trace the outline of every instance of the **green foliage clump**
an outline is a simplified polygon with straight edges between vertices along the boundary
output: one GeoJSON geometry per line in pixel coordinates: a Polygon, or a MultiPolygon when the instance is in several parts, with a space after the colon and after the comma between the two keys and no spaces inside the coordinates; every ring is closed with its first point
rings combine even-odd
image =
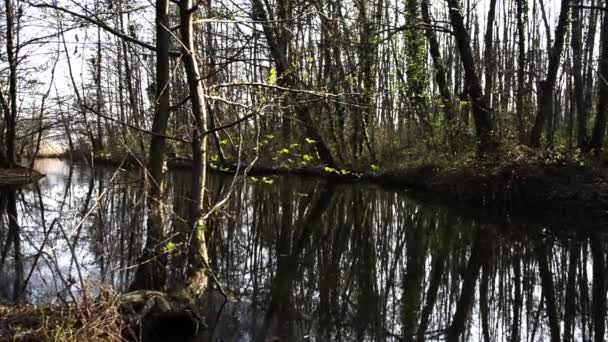
{"type": "Polygon", "coordinates": [[[251,181],[254,183],[260,183],[270,185],[274,184],[274,179],[264,176],[265,177],[259,178],[254,176],[250,176],[249,179],[251,181]]]}
{"type": "Polygon", "coordinates": [[[281,146],[276,150],[274,152],[271,158],[273,162],[279,164],[279,166],[291,169],[298,168],[309,167],[319,163],[319,158],[316,153],[309,151],[312,149],[306,145],[314,144],[314,140],[306,138],[306,144],[292,143],[287,146],[281,146]]]}
{"type": "Polygon", "coordinates": [[[476,160],[476,151],[472,149],[459,153],[454,153],[449,147],[442,145],[434,148],[430,148],[426,145],[416,145],[409,148],[405,148],[398,151],[399,162],[393,165],[389,165],[383,168],[389,171],[408,169],[421,167],[431,165],[439,169],[448,169],[465,167],[473,164],[476,160]]]}
{"type": "Polygon", "coordinates": [[[517,145],[502,149],[502,162],[513,162],[534,164],[555,165],[576,165],[581,166],[591,164],[591,160],[589,156],[585,154],[578,148],[571,149],[562,144],[557,144],[554,147],[542,150],[533,149],[524,145],[517,145]]]}

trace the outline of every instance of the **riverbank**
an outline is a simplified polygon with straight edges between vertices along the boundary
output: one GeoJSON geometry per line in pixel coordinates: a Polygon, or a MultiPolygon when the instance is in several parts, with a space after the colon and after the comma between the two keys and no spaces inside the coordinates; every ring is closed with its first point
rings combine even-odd
{"type": "Polygon", "coordinates": [[[71,342],[76,341],[93,341],[124,342],[129,341],[162,342],[166,341],[187,342],[194,341],[206,328],[202,319],[173,300],[165,292],[151,291],[135,291],[120,295],[109,288],[103,287],[93,298],[83,297],[77,303],[50,306],[22,305],[0,305],[0,342],[33,341],[71,342]]]}
{"type": "MultiPolygon", "coordinates": [[[[433,196],[439,196],[445,200],[476,207],[496,208],[500,207],[511,211],[531,212],[541,210],[555,210],[567,214],[587,212],[603,216],[608,215],[608,173],[602,168],[585,165],[578,161],[549,158],[545,156],[527,156],[523,158],[504,159],[486,163],[472,162],[456,167],[448,167],[429,164],[383,171],[380,167],[370,170],[349,170],[315,166],[292,168],[279,165],[257,163],[253,165],[242,163],[210,163],[210,171],[227,174],[246,173],[255,181],[258,177],[278,175],[291,175],[305,177],[323,178],[333,182],[367,182],[394,189],[409,189],[428,193],[433,196]]],[[[135,158],[95,158],[94,164],[129,167],[143,164],[135,158]]],[[[180,158],[168,159],[167,166],[171,169],[188,170],[191,166],[191,160],[180,158]]]]}
{"type": "Polygon", "coordinates": [[[113,342],[124,341],[122,336],[124,324],[119,309],[118,297],[113,291],[106,289],[94,300],[84,299],[77,304],[40,306],[30,305],[0,305],[0,342],[31,341],[54,341],[58,342],[79,341],[104,341],[113,342]]]}
{"type": "Polygon", "coordinates": [[[18,167],[6,168],[0,168],[0,186],[20,186],[36,182],[45,176],[43,174],[35,170],[26,167],[16,166],[18,167]]]}
{"type": "Polygon", "coordinates": [[[532,212],[542,210],[558,210],[565,215],[589,211],[603,215],[608,208],[608,178],[605,171],[591,167],[576,164],[512,162],[496,165],[476,164],[464,167],[451,169],[441,169],[429,166],[375,176],[375,180],[386,185],[407,187],[440,195],[456,201],[480,207],[501,207],[515,211],[532,212]]]}
{"type": "MultiPolygon", "coordinates": [[[[388,188],[405,188],[424,192],[466,205],[478,207],[502,208],[520,212],[531,212],[541,210],[558,210],[562,213],[573,214],[588,210],[599,215],[606,215],[608,208],[608,176],[604,170],[573,163],[551,163],[522,161],[496,164],[475,164],[447,169],[432,165],[427,165],[401,170],[368,173],[327,170],[323,168],[308,168],[292,170],[263,166],[250,168],[249,175],[286,174],[327,178],[332,181],[351,182],[361,181],[375,183],[388,188]]],[[[235,165],[229,165],[221,172],[235,172],[235,165]]]]}

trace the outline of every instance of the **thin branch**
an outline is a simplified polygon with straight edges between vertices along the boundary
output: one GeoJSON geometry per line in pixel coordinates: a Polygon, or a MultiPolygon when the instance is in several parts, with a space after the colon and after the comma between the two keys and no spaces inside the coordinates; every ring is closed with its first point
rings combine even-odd
{"type": "Polygon", "coordinates": [[[86,105],[81,106],[85,108],[90,111],[94,114],[98,116],[111,121],[127,127],[140,132],[159,137],[184,143],[190,144],[191,141],[176,137],[166,135],[157,133],[128,123],[122,121],[100,113],[91,107],[86,105]]]}
{"type": "Polygon", "coordinates": [[[223,88],[241,86],[246,86],[268,88],[274,89],[282,91],[298,93],[311,95],[319,97],[328,98],[337,98],[342,97],[348,95],[352,96],[361,94],[357,93],[338,93],[338,94],[322,92],[290,88],[280,86],[272,84],[257,82],[239,82],[237,83],[226,83],[214,85],[210,87],[210,89],[223,88]]]}
{"type": "Polygon", "coordinates": [[[42,4],[37,4],[26,2],[31,6],[37,8],[48,8],[63,12],[86,21],[101,28],[106,31],[120,38],[132,43],[136,44],[152,51],[156,51],[156,47],[150,44],[139,40],[125,34],[109,26],[103,22],[92,18],[88,16],[80,14],[59,6],[48,4],[40,3],[42,4]]]}
{"type": "Polygon", "coordinates": [[[235,126],[257,115],[257,113],[251,113],[231,123],[211,129],[206,131],[201,134],[201,136],[205,136],[213,133],[219,131],[227,129],[235,126]]]}
{"type": "Polygon", "coordinates": [[[572,5],[569,7],[573,8],[586,9],[591,10],[595,10],[608,11],[608,7],[599,6],[581,5],[572,5]]]}

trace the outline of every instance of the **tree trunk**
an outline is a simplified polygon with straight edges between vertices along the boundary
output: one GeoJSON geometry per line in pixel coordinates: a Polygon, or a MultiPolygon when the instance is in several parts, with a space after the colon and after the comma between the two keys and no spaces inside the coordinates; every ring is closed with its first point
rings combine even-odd
{"type": "Polygon", "coordinates": [[[527,22],[527,5],[526,0],[516,0],[517,6],[517,34],[518,54],[517,87],[516,102],[517,126],[520,143],[525,143],[527,139],[526,124],[526,113],[527,109],[525,105],[525,97],[526,93],[525,88],[525,74],[526,62],[525,39],[525,26],[527,22]]]}
{"type": "Polygon", "coordinates": [[[562,0],[560,14],[557,26],[555,32],[555,42],[549,54],[549,61],[546,78],[540,82],[538,100],[538,109],[534,124],[531,131],[529,144],[533,147],[540,147],[542,131],[548,118],[553,115],[553,94],[557,78],[557,74],[559,67],[567,29],[569,9],[570,9],[570,0],[562,0]]]}
{"type": "Polygon", "coordinates": [[[207,259],[207,233],[203,215],[204,209],[204,200],[206,177],[207,147],[207,137],[203,134],[207,129],[207,107],[205,103],[203,83],[199,69],[194,41],[192,12],[193,14],[193,0],[182,0],[179,4],[181,41],[182,45],[183,58],[192,108],[192,114],[194,118],[194,126],[192,132],[192,148],[193,158],[192,181],[191,206],[188,221],[189,226],[192,230],[189,249],[189,266],[187,270],[187,277],[185,287],[188,291],[188,295],[192,298],[196,298],[206,289],[207,281],[206,271],[207,259]]]}
{"type": "Polygon", "coordinates": [[[429,0],[421,0],[421,8],[422,18],[424,22],[428,27],[425,31],[429,46],[429,50],[432,60],[435,73],[435,78],[441,99],[444,113],[448,123],[454,122],[455,116],[454,109],[452,103],[452,96],[448,87],[446,78],[447,72],[441,57],[440,46],[434,30],[432,28],[433,23],[432,22],[430,12],[429,0]]]}
{"type": "Polygon", "coordinates": [[[491,104],[491,96],[493,89],[493,82],[495,62],[494,58],[493,47],[493,29],[495,17],[496,4],[497,0],[490,0],[486,26],[486,30],[484,38],[484,59],[485,75],[484,94],[486,97],[485,103],[491,104]]]}
{"type": "Polygon", "coordinates": [[[495,153],[498,148],[498,141],[496,140],[493,123],[491,117],[492,109],[483,93],[480,81],[478,76],[470,43],[470,38],[467,30],[465,27],[461,9],[458,0],[447,0],[449,8],[449,14],[457,47],[460,54],[465,75],[466,91],[471,102],[475,124],[476,132],[478,153],[480,157],[495,153]]]}
{"type": "MultiPolygon", "coordinates": [[[[285,40],[286,36],[282,34],[272,27],[266,10],[261,0],[252,0],[253,11],[252,15],[254,19],[262,22],[263,30],[268,43],[271,57],[276,69],[277,75],[277,80],[281,80],[281,86],[297,89],[298,84],[296,76],[288,72],[291,66],[286,55],[286,45],[291,43],[285,40]]],[[[304,127],[307,138],[314,140],[313,144],[320,159],[324,164],[331,167],[335,166],[334,160],[321,135],[315,126],[315,124],[310,114],[310,106],[298,103],[297,95],[293,95],[295,98],[294,110],[298,119],[304,127]]]]}
{"type": "MultiPolygon", "coordinates": [[[[586,125],[587,117],[587,109],[585,105],[584,94],[584,85],[582,75],[583,68],[582,61],[582,54],[583,54],[581,41],[582,37],[582,22],[583,18],[580,16],[581,10],[580,8],[573,8],[572,19],[572,36],[571,40],[572,54],[572,74],[574,81],[574,98],[577,117],[577,146],[584,150],[587,144],[587,129],[586,125]]],[[[582,4],[582,0],[575,0],[575,5],[579,5],[582,4]]]]}
{"type": "Polygon", "coordinates": [[[598,99],[596,113],[595,123],[592,136],[590,143],[590,147],[595,153],[600,161],[603,148],[606,129],[608,106],[608,15],[604,13],[601,31],[601,49],[599,65],[598,84],[598,99]]]}
{"type": "MultiPolygon", "coordinates": [[[[103,99],[102,90],[102,70],[101,63],[102,65],[101,40],[101,29],[99,26],[97,29],[97,52],[95,62],[95,75],[96,97],[96,109],[97,113],[102,113],[103,104],[102,103],[103,99]]],[[[96,114],[96,135],[94,140],[95,144],[93,147],[94,152],[100,151],[104,150],[103,138],[103,134],[101,122],[102,117],[96,114]]]]}
{"type": "Polygon", "coordinates": [[[5,110],[6,130],[6,152],[8,164],[10,167],[15,166],[16,162],[15,146],[16,128],[17,104],[17,51],[15,47],[14,36],[15,33],[14,10],[13,0],[5,0],[6,30],[6,42],[7,58],[9,65],[9,101],[8,106],[5,110]]]}
{"type": "Polygon", "coordinates": [[[164,236],[164,230],[163,223],[164,219],[163,200],[162,196],[163,190],[163,167],[165,159],[165,135],[170,112],[170,94],[169,90],[170,84],[169,45],[170,35],[166,28],[170,26],[167,13],[169,4],[168,0],[156,0],[156,37],[157,41],[156,58],[156,82],[155,113],[153,121],[152,132],[156,134],[151,136],[147,173],[148,179],[147,190],[148,212],[146,241],[139,265],[129,290],[160,290],[165,286],[166,271],[165,267],[166,259],[163,255],[161,243],[164,236]]]}

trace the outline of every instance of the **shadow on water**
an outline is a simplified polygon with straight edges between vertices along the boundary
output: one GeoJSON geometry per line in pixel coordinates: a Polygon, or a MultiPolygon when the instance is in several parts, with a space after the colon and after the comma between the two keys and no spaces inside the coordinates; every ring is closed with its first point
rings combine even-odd
{"type": "MultiPolygon", "coordinates": [[[[216,341],[349,341],[353,340],[394,341],[604,341],[606,302],[606,236],[599,229],[560,229],[556,235],[550,223],[491,219],[435,205],[426,205],[409,197],[407,192],[387,191],[372,186],[332,185],[322,181],[276,177],[273,183],[251,180],[234,182],[231,178],[212,176],[209,185],[209,207],[222,200],[230,191],[233,197],[211,215],[208,223],[213,231],[208,252],[217,279],[207,291],[204,310],[209,328],[205,338],[216,341]]],[[[54,160],[40,160],[36,166],[48,176],[37,185],[19,189],[2,189],[0,197],[0,302],[54,303],[75,300],[84,286],[101,282],[125,291],[144,240],[145,202],[142,175],[115,169],[99,168],[93,171],[54,160]]],[[[184,231],[190,187],[186,176],[177,172],[168,175],[166,228],[169,236],[184,231]]],[[[170,255],[172,282],[178,282],[182,274],[178,252],[170,255]]]]}

